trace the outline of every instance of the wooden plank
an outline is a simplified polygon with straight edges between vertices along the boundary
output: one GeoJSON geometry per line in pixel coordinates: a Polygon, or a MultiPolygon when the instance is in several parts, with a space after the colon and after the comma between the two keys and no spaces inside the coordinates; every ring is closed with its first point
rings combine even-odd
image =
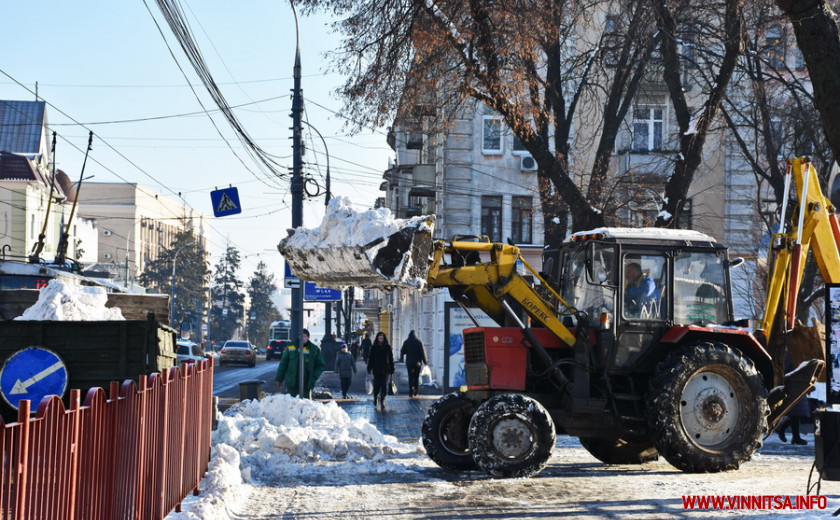
{"type": "Polygon", "coordinates": [[[145,320],[149,313],[154,313],[158,322],[169,325],[169,295],[157,294],[108,293],[107,307],[119,307],[127,320],[145,320]]]}

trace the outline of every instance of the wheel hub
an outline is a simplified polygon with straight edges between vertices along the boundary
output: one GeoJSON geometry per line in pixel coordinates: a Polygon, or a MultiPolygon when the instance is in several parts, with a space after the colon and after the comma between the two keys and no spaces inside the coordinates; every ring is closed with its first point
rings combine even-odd
{"type": "Polygon", "coordinates": [[[680,407],[682,421],[686,434],[697,444],[704,447],[711,447],[725,442],[735,430],[740,414],[735,388],[725,376],[717,372],[707,371],[702,371],[692,375],[682,391],[680,407]]]}
{"type": "Polygon", "coordinates": [[[492,431],[493,447],[503,458],[514,459],[519,458],[529,453],[535,441],[533,433],[524,422],[515,418],[504,418],[496,423],[492,431]]]}

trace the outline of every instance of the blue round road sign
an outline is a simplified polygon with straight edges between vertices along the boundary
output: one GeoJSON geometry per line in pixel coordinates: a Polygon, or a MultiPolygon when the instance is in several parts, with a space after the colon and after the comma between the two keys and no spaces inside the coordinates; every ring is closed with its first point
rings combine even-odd
{"type": "Polygon", "coordinates": [[[55,353],[47,349],[39,347],[30,347],[15,353],[7,359],[0,371],[0,393],[5,401],[14,408],[18,410],[19,400],[29,399],[35,408],[45,396],[52,395],[64,396],[68,382],[68,374],[66,366],[61,358],[55,353]]]}

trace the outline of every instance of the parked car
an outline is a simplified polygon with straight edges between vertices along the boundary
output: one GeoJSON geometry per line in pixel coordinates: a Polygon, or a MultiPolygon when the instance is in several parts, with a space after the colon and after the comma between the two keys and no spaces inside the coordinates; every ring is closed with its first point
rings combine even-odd
{"type": "Polygon", "coordinates": [[[289,342],[284,340],[271,340],[267,346],[265,352],[266,360],[279,359],[282,355],[286,347],[289,342]]]}
{"type": "Polygon", "coordinates": [[[220,352],[219,361],[220,365],[225,365],[229,363],[245,363],[250,367],[254,367],[256,363],[256,351],[248,341],[242,340],[227,340],[220,352]]]}
{"type": "Polygon", "coordinates": [[[183,362],[198,361],[205,359],[207,356],[202,350],[199,344],[186,340],[177,340],[176,363],[179,364],[183,362]]]}

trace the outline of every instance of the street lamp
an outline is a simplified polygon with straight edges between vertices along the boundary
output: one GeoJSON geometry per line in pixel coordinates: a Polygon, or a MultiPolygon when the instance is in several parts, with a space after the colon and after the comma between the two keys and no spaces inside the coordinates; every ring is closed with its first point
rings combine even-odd
{"type": "Polygon", "coordinates": [[[170,326],[174,328],[174,310],[175,292],[176,270],[176,263],[178,254],[185,248],[194,245],[194,242],[190,242],[178,248],[173,257],[173,261],[171,279],[171,287],[170,310],[170,326]]]}

